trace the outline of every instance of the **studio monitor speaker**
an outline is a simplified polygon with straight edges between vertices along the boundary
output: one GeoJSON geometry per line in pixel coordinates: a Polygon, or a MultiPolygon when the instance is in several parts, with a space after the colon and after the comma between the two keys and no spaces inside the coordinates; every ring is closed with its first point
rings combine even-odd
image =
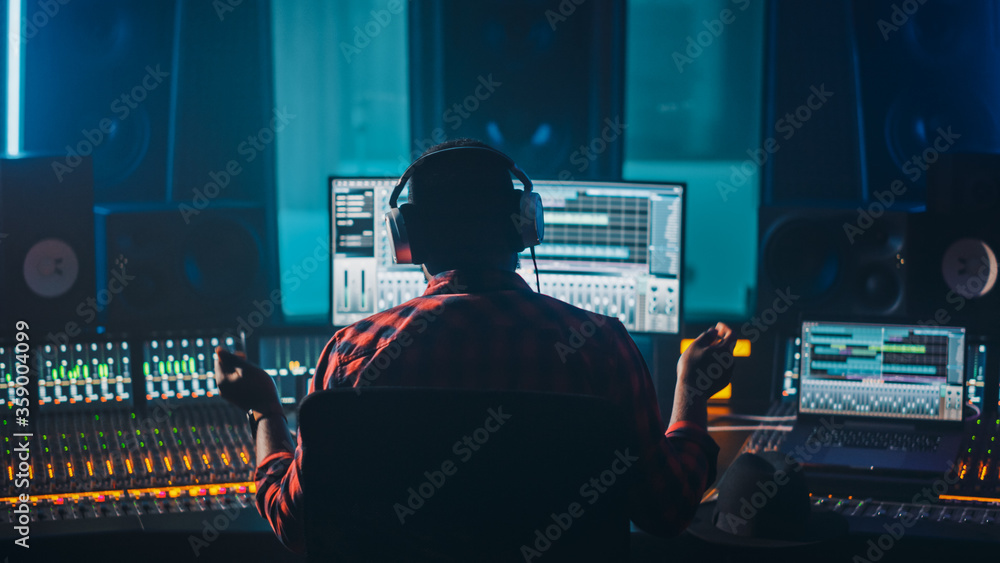
{"type": "Polygon", "coordinates": [[[912,226],[908,243],[913,250],[909,266],[912,272],[909,310],[912,316],[926,323],[938,325],[965,326],[971,333],[1000,334],[1000,289],[996,288],[998,273],[998,253],[1000,249],[1000,232],[995,211],[966,211],[944,213],[932,212],[915,214],[911,220],[912,226]]]}
{"type": "Polygon", "coordinates": [[[852,0],[853,18],[852,32],[857,38],[856,62],[862,105],[859,115],[863,133],[860,141],[867,160],[867,178],[870,194],[886,190],[896,179],[905,182],[909,189],[902,197],[918,203],[929,199],[928,170],[943,155],[964,152],[1000,153],[1000,74],[996,70],[1000,62],[1000,4],[988,0],[944,1],[852,0]]]}
{"type": "Polygon", "coordinates": [[[60,181],[53,170],[53,164],[60,161],[58,157],[0,158],[0,297],[0,332],[12,331],[16,320],[26,320],[32,330],[62,331],[69,323],[82,332],[97,329],[78,316],[77,309],[95,295],[93,192],[91,162],[89,158],[82,158],[75,174],[60,181]]]}
{"type": "Polygon", "coordinates": [[[99,295],[99,303],[103,303],[102,317],[111,331],[207,328],[237,328],[242,320],[252,328],[277,322],[281,314],[280,294],[273,270],[277,260],[268,234],[265,209],[249,204],[229,203],[209,206],[195,213],[183,213],[173,204],[112,206],[97,207],[97,233],[99,253],[99,287],[107,290],[107,295],[99,295]]]}
{"type": "Polygon", "coordinates": [[[928,195],[927,210],[938,213],[962,213],[974,210],[1000,212],[1000,154],[978,153],[944,153],[928,170],[927,187],[928,195]]]}
{"type": "Polygon", "coordinates": [[[862,318],[902,316],[906,311],[907,273],[907,214],[891,212],[870,212],[866,209],[823,209],[762,207],[760,211],[760,236],[758,290],[758,313],[771,308],[789,308],[793,313],[778,315],[785,325],[796,323],[802,316],[839,317],[849,315],[862,318]]]}
{"type": "Polygon", "coordinates": [[[177,86],[176,103],[171,117],[174,136],[171,167],[173,201],[190,202],[210,189],[218,176],[228,176],[230,170],[239,170],[223,189],[225,199],[262,203],[273,199],[276,135],[291,123],[293,130],[296,111],[275,107],[271,32],[271,3],[267,0],[242,0],[238,2],[213,2],[211,7],[198,0],[182,0],[180,12],[177,45],[177,86]]]}
{"type": "Polygon", "coordinates": [[[238,168],[239,180],[225,185],[225,199],[262,203],[273,197],[275,132],[294,115],[274,106],[273,95],[269,0],[206,2],[199,0],[103,0],[96,2],[26,2],[25,20],[45,23],[27,27],[24,55],[24,149],[62,155],[60,173],[65,178],[84,173],[76,168],[81,156],[92,156],[96,202],[103,204],[166,201],[189,202],[209,191],[216,177],[238,168]],[[47,15],[42,6],[47,4],[56,12],[47,15]]]}
{"type": "Polygon", "coordinates": [[[167,192],[167,171],[171,94],[176,73],[173,63],[176,0],[137,2],[126,0],[106,0],[99,2],[58,2],[50,5],[57,12],[44,19],[33,17],[46,14],[39,3],[26,3],[25,20],[38,28],[27,27],[24,45],[24,74],[23,143],[25,150],[61,154],[60,175],[68,180],[85,172],[76,168],[80,157],[92,157],[95,201],[135,201],[164,199],[167,192]]]}
{"type": "Polygon", "coordinates": [[[781,146],[764,167],[763,202],[769,205],[809,205],[814,202],[852,204],[874,200],[876,194],[890,192],[895,181],[904,182],[905,190],[893,195],[900,209],[921,205],[927,198],[928,169],[940,155],[958,152],[1000,153],[1000,45],[1000,4],[986,0],[955,1],[843,0],[806,3],[798,0],[770,0],[768,7],[763,137],[776,136],[781,146]],[[808,101],[811,88],[824,86],[831,93],[828,101],[798,115],[795,111],[808,101]]]}
{"type": "Polygon", "coordinates": [[[625,2],[618,0],[587,2],[560,0],[483,0],[472,2],[432,0],[410,3],[411,130],[415,139],[410,160],[445,138],[475,137],[511,156],[531,177],[559,179],[620,179],[624,139],[624,52],[625,2]]]}

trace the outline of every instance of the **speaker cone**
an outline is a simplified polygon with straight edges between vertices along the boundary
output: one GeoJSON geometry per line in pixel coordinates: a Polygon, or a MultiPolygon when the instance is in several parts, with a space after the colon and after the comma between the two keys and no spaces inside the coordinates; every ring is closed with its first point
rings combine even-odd
{"type": "Polygon", "coordinates": [[[78,278],[80,266],[76,253],[66,242],[56,239],[44,239],[34,244],[26,255],[23,265],[23,275],[28,288],[37,295],[46,298],[53,298],[64,294],[72,288],[78,278]]]}
{"type": "Polygon", "coordinates": [[[767,273],[773,286],[780,289],[791,288],[792,292],[800,294],[805,301],[813,302],[822,300],[834,290],[841,276],[844,260],[843,233],[832,232],[828,229],[818,229],[816,223],[805,220],[793,220],[779,227],[769,239],[764,251],[764,261],[767,273]]]}

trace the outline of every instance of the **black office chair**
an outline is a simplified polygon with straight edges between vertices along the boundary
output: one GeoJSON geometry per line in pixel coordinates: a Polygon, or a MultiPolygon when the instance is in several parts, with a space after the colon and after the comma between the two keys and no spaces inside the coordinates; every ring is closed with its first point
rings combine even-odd
{"type": "Polygon", "coordinates": [[[627,561],[629,548],[629,524],[626,502],[628,485],[638,471],[615,461],[629,449],[632,456],[637,451],[621,411],[604,398],[517,391],[484,391],[414,388],[332,389],[308,395],[299,409],[299,428],[302,438],[302,478],[307,544],[310,560],[365,561],[541,561],[627,561]]]}

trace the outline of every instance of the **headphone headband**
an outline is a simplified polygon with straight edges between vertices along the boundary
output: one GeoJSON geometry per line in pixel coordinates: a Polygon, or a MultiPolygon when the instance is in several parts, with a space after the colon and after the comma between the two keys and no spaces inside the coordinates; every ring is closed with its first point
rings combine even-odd
{"type": "Polygon", "coordinates": [[[533,192],[532,182],[510,157],[493,148],[476,146],[463,146],[443,149],[420,157],[409,166],[400,178],[392,191],[389,201],[390,208],[385,217],[390,246],[395,262],[401,264],[423,262],[426,250],[420,241],[421,237],[420,216],[415,205],[409,203],[397,208],[397,200],[403,188],[415,173],[416,167],[430,157],[451,151],[463,150],[468,151],[474,150],[490,154],[502,160],[511,174],[521,181],[524,190],[511,189],[511,200],[503,211],[510,214],[512,225],[516,230],[519,237],[519,244],[510,250],[519,252],[525,248],[537,246],[543,238],[544,222],[541,196],[533,192]]]}
{"type": "Polygon", "coordinates": [[[404,187],[416,171],[417,167],[430,157],[453,151],[467,151],[474,150],[492,154],[501,158],[507,166],[510,172],[522,183],[524,193],[530,193],[534,189],[531,181],[509,156],[491,147],[471,146],[457,146],[443,149],[421,156],[406,169],[398,181],[391,194],[389,201],[390,208],[397,208],[397,200],[404,187]]]}

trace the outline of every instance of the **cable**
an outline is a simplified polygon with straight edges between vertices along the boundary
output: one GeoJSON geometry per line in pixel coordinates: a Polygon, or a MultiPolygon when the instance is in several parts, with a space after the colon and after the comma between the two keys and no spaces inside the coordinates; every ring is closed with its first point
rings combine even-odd
{"type": "Polygon", "coordinates": [[[766,416],[748,415],[730,414],[717,417],[723,419],[732,419],[769,422],[786,421],[792,421],[797,420],[797,415],[783,416],[766,416]]]}
{"type": "Polygon", "coordinates": [[[977,406],[971,403],[966,403],[966,405],[975,411],[975,414],[964,419],[966,421],[974,419],[980,417],[983,411],[977,406]]]}
{"type": "Polygon", "coordinates": [[[749,425],[747,426],[710,426],[708,429],[709,432],[742,431],[771,430],[784,432],[788,432],[792,430],[793,426],[767,425],[749,425]]]}
{"type": "Polygon", "coordinates": [[[702,498],[701,503],[711,502],[717,500],[718,496],[718,488],[711,488],[705,492],[702,498]]]}
{"type": "Polygon", "coordinates": [[[541,294],[540,287],[540,282],[537,263],[536,261],[535,250],[534,246],[530,246],[530,251],[533,263],[533,266],[536,277],[536,283],[537,293],[541,294]]]}

